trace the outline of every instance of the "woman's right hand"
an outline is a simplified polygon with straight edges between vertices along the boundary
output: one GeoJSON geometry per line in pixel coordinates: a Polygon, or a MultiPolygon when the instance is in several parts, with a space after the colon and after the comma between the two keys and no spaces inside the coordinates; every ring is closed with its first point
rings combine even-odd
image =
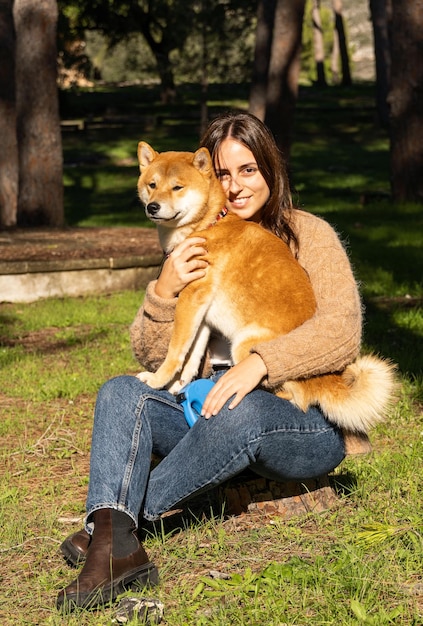
{"type": "Polygon", "coordinates": [[[189,237],[175,247],[164,263],[159,277],[156,282],[155,291],[158,296],[163,298],[170,299],[176,297],[186,285],[195,280],[204,277],[208,263],[203,259],[195,257],[207,255],[207,250],[203,245],[206,239],[199,237],[189,237]]]}

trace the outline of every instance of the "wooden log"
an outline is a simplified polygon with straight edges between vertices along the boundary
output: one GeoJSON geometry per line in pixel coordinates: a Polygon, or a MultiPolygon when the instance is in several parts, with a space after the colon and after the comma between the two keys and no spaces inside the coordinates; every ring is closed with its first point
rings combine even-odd
{"type": "Polygon", "coordinates": [[[327,475],[314,479],[299,482],[295,481],[278,482],[259,477],[246,478],[241,476],[231,480],[222,485],[219,490],[219,497],[221,502],[225,507],[225,513],[229,515],[239,515],[243,513],[252,513],[256,512],[270,516],[278,516],[287,519],[300,515],[312,512],[322,512],[332,507],[337,501],[336,493],[330,484],[328,476],[327,475]]]}

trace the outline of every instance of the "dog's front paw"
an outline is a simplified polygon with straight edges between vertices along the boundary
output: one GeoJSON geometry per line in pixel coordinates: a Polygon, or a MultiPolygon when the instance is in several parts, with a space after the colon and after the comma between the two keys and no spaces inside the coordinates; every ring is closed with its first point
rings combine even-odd
{"type": "Polygon", "coordinates": [[[149,386],[153,388],[160,388],[160,385],[157,384],[155,373],[146,371],[143,371],[136,375],[137,378],[148,385],[149,386]]]}

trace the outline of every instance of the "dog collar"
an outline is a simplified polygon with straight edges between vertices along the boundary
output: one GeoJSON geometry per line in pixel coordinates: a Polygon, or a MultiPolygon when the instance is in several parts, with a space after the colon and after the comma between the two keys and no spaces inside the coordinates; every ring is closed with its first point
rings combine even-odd
{"type": "Polygon", "coordinates": [[[219,213],[217,216],[215,221],[209,224],[208,228],[209,228],[215,225],[215,224],[226,216],[228,212],[228,208],[224,207],[223,208],[219,213]]]}

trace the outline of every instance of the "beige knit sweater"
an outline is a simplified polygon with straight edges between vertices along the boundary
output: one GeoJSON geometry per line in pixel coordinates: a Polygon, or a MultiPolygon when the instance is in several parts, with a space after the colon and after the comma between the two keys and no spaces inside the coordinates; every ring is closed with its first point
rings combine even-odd
{"type": "MultiPolygon", "coordinates": [[[[358,290],[347,255],[336,233],[327,222],[309,213],[299,210],[294,210],[292,225],[299,241],[299,262],[309,275],[317,301],[317,310],[313,317],[295,330],[274,340],[256,345],[252,351],[259,354],[267,367],[268,375],[267,383],[272,389],[287,380],[343,370],[357,355],[361,345],[362,313],[358,290]]],[[[130,330],[132,348],[141,365],[154,372],[165,358],[173,327],[174,313],[178,299],[162,299],[155,294],[155,281],[151,281],[147,288],[143,305],[138,312],[130,330]]],[[[202,376],[210,373],[206,358],[202,376]]]]}

